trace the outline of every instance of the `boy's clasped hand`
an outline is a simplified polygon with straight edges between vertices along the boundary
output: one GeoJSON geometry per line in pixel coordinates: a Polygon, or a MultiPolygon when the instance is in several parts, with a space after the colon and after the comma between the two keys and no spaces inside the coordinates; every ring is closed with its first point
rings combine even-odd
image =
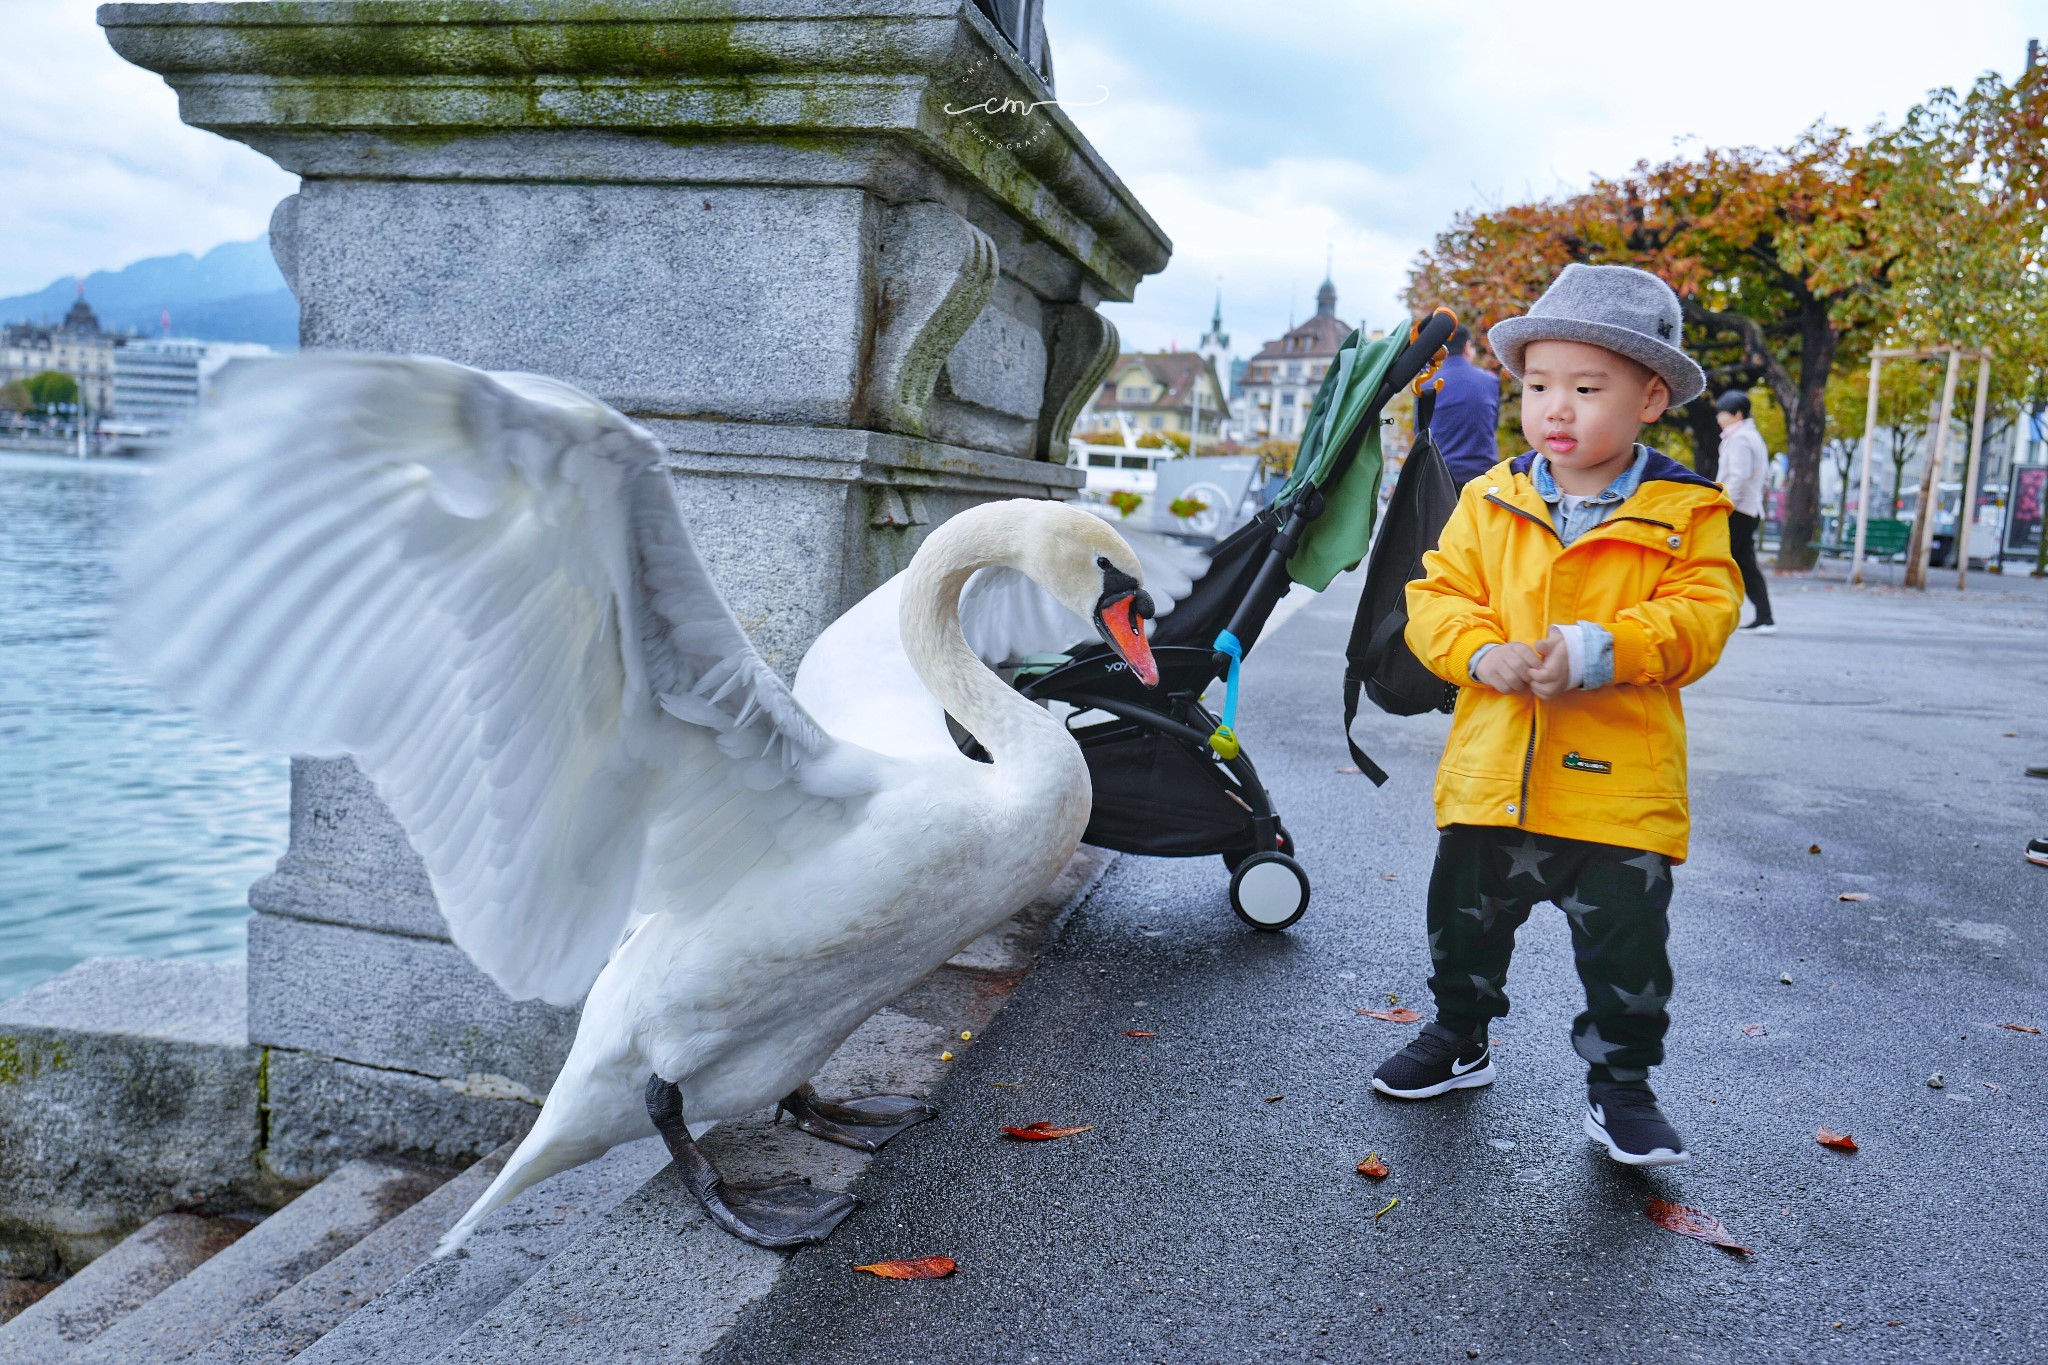
{"type": "Polygon", "coordinates": [[[1474,676],[1481,682],[1501,693],[1531,692],[1540,699],[1548,700],[1572,689],[1569,659],[1562,632],[1553,626],[1547,636],[1530,642],[1513,642],[1486,650],[1473,669],[1474,676]]]}

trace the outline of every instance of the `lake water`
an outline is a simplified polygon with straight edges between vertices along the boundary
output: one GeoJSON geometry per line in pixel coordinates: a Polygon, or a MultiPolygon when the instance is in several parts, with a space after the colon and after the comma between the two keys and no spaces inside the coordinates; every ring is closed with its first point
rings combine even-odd
{"type": "Polygon", "coordinates": [[[0,453],[0,1000],[91,956],[116,955],[195,959],[232,959],[245,950],[248,884],[269,871],[285,847],[288,824],[288,762],[251,755],[200,727],[118,666],[104,643],[116,592],[114,557],[122,513],[150,476],[146,465],[0,453]]]}

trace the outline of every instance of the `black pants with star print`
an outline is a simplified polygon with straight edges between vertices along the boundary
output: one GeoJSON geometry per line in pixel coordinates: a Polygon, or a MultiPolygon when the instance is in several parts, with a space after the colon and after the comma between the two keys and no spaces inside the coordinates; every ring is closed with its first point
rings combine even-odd
{"type": "Polygon", "coordinates": [[[1427,921],[1434,972],[1430,980],[1439,1023],[1464,1037],[1485,1037],[1488,1023],[1511,1009],[1504,989],[1516,932],[1539,902],[1555,902],[1570,920],[1576,963],[1588,1004],[1573,1023],[1573,1047],[1589,1063],[1589,1081],[1635,1081],[1661,1062],[1673,979],[1666,950],[1672,882],[1669,859],[1656,853],[1496,827],[1454,825],[1443,829],[1428,893],[1427,921]]]}

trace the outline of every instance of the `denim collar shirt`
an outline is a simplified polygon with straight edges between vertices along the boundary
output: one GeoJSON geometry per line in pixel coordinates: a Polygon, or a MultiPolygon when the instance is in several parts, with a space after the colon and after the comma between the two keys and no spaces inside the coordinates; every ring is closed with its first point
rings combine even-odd
{"type": "Polygon", "coordinates": [[[1644,476],[1650,451],[1639,442],[1633,446],[1635,457],[1629,466],[1598,494],[1573,500],[1568,504],[1551,471],[1547,457],[1538,452],[1530,468],[1532,482],[1539,496],[1551,506],[1553,524],[1562,543],[1568,546],[1587,531],[1601,524],[1615,508],[1638,490],[1644,476]]]}

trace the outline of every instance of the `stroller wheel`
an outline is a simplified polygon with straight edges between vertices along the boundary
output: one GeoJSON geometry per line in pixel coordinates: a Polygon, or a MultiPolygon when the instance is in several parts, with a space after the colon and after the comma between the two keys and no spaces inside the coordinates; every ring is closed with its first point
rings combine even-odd
{"type": "Polygon", "coordinates": [[[1255,930],[1271,932],[1287,928],[1303,917],[1310,898],[1311,888],[1304,869],[1288,855],[1277,852],[1265,852],[1252,855],[1239,864],[1232,878],[1228,894],[1232,909],[1243,922],[1255,930]]]}

